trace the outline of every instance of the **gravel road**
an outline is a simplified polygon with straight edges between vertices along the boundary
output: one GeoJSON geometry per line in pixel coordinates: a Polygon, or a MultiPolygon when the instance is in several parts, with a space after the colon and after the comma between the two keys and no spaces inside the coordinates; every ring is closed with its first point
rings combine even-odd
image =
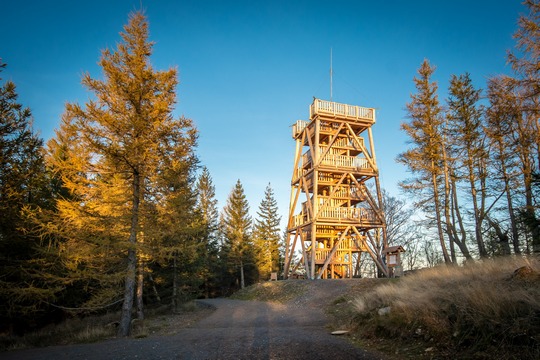
{"type": "Polygon", "coordinates": [[[376,355],[354,347],[343,337],[331,335],[326,327],[327,319],[318,303],[311,297],[309,301],[283,304],[267,302],[221,299],[199,300],[203,304],[217,308],[209,316],[186,328],[180,329],[175,335],[161,336],[151,336],[139,339],[114,339],[98,343],[49,347],[23,350],[0,353],[0,359],[31,359],[50,360],[73,359],[288,359],[329,359],[333,360],[348,359],[381,359],[381,355],[376,355]]]}

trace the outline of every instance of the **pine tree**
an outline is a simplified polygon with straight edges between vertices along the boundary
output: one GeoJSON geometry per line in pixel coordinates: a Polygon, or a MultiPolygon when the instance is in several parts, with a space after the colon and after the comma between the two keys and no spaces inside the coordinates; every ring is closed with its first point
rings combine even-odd
{"type": "MultiPolygon", "coordinates": [[[[81,83],[96,97],[83,106],[68,103],[61,127],[50,146],[51,162],[69,196],[58,199],[55,230],[64,240],[62,247],[70,271],[96,290],[88,300],[96,304],[118,298],[123,283],[123,301],[119,335],[127,336],[130,330],[131,316],[137,279],[137,266],[144,271],[143,263],[155,254],[156,242],[167,242],[167,248],[176,246],[186,239],[186,223],[191,223],[190,213],[193,209],[194,198],[189,186],[197,159],[193,152],[196,145],[197,132],[190,120],[183,117],[175,119],[172,114],[176,99],[177,70],[155,71],[150,64],[153,43],[148,40],[148,22],[141,11],[131,14],[115,51],[103,50],[100,62],[104,77],[102,81],[85,74],[81,83]]],[[[140,283],[138,291],[143,291],[140,283]]]]}
{"type": "Polygon", "coordinates": [[[281,219],[278,212],[277,202],[274,197],[273,191],[269,183],[265,191],[264,197],[259,206],[258,217],[255,222],[253,234],[253,240],[257,255],[257,261],[260,277],[266,280],[270,278],[270,272],[279,272],[279,257],[280,229],[279,227],[281,219]]]}
{"type": "Polygon", "coordinates": [[[231,267],[234,274],[238,274],[237,278],[240,288],[244,288],[246,284],[253,281],[253,275],[246,280],[247,276],[247,266],[253,267],[253,246],[251,238],[251,230],[252,220],[249,214],[249,205],[245,195],[243,187],[239,179],[231,192],[223,209],[221,220],[221,229],[224,239],[222,246],[222,252],[231,267]]]}

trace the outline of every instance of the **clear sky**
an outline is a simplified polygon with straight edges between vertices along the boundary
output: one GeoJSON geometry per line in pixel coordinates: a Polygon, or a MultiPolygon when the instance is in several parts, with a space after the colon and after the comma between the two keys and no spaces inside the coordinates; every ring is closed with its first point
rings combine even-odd
{"type": "Polygon", "coordinates": [[[150,25],[150,37],[155,43],[152,64],[159,71],[173,66],[179,69],[178,103],[176,113],[193,119],[200,132],[198,153],[202,164],[210,169],[221,208],[237,179],[243,183],[253,214],[257,210],[268,182],[272,185],[284,222],[287,214],[295,144],[292,138],[290,125],[299,119],[307,120],[313,97],[330,99],[330,48],[333,54],[333,101],[377,108],[377,123],[373,129],[376,152],[382,186],[395,195],[400,195],[397,183],[408,176],[406,170],[395,162],[395,157],[407,147],[406,138],[399,128],[406,115],[404,109],[414,89],[413,79],[424,57],[438,67],[433,79],[439,82],[441,100],[445,98],[450,76],[469,72],[476,86],[484,89],[487,77],[511,72],[506,63],[506,51],[514,47],[513,35],[519,14],[527,11],[518,0],[463,0],[309,1],[293,0],[249,1],[69,0],[0,0],[0,58],[9,66],[0,76],[15,82],[22,103],[32,109],[35,127],[46,141],[53,136],[66,102],[85,103],[89,95],[80,83],[82,73],[88,72],[94,77],[101,78],[101,70],[97,64],[102,48],[114,48],[130,11],[145,7],[150,25]]]}

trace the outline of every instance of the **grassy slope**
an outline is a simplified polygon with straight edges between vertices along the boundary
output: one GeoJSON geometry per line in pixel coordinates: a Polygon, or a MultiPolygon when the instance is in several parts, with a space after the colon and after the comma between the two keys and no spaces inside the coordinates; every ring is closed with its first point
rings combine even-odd
{"type": "Polygon", "coordinates": [[[357,333],[376,342],[380,338],[392,340],[384,343],[388,351],[397,354],[402,358],[445,358],[496,359],[540,359],[540,262],[534,259],[520,259],[500,259],[473,264],[463,267],[440,267],[424,270],[395,282],[381,286],[374,291],[357,298],[355,305],[357,314],[355,320],[357,333]],[[388,314],[379,315],[383,307],[388,314]]]}
{"type": "Polygon", "coordinates": [[[274,301],[298,304],[316,298],[331,317],[331,329],[343,329],[350,330],[349,338],[364,347],[379,350],[397,359],[452,359],[456,358],[481,359],[540,359],[540,261],[533,259],[512,258],[487,261],[460,267],[440,267],[423,270],[401,279],[376,279],[305,281],[294,280],[259,284],[247,288],[235,294],[235,298],[249,300],[274,301]],[[380,316],[379,309],[384,309],[388,313],[380,316]]]}

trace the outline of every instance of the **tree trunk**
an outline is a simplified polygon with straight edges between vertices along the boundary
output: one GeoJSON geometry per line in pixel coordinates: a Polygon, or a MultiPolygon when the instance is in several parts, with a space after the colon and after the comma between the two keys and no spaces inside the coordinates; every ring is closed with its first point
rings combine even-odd
{"type": "Polygon", "coordinates": [[[241,289],[244,289],[245,287],[244,268],[243,259],[242,261],[241,259],[240,264],[240,283],[241,289]]]}
{"type": "Polygon", "coordinates": [[[151,282],[153,292],[155,297],[159,304],[160,302],[161,304],[161,298],[157,290],[156,285],[151,272],[149,272],[148,277],[149,275],[150,284],[151,282]]]}
{"type": "Polygon", "coordinates": [[[512,235],[512,242],[515,255],[516,254],[521,254],[520,244],[519,239],[519,234],[516,217],[513,206],[513,202],[512,197],[510,191],[510,187],[509,183],[510,181],[506,172],[506,168],[503,164],[503,169],[502,171],[504,179],[508,210],[510,220],[512,235]]]}
{"type": "Polygon", "coordinates": [[[136,298],[137,310],[137,319],[142,320],[144,319],[143,292],[144,280],[144,261],[140,260],[139,261],[138,269],[137,284],[136,298]]]}
{"type": "Polygon", "coordinates": [[[440,210],[439,197],[437,177],[436,173],[432,171],[432,181],[434,200],[435,210],[435,214],[437,227],[439,240],[445,263],[450,264],[451,260],[448,253],[445,242],[440,214],[440,210]]]}
{"type": "Polygon", "coordinates": [[[177,267],[177,262],[176,251],[175,251],[173,259],[173,291],[171,305],[174,313],[177,309],[177,298],[178,294],[177,267]]]}
{"type": "Polygon", "coordinates": [[[498,223],[494,221],[488,216],[486,218],[491,227],[494,229],[501,245],[503,255],[509,255],[512,253],[510,252],[509,239],[507,233],[502,231],[502,230],[498,223]]]}
{"type": "Polygon", "coordinates": [[[523,166],[523,170],[525,193],[526,204],[525,209],[526,220],[526,224],[529,229],[530,234],[532,239],[532,254],[540,254],[540,235],[539,222],[537,218],[535,213],[533,201],[532,180],[532,167],[529,160],[529,156],[524,156],[523,166]]]}
{"type": "Polygon", "coordinates": [[[485,246],[482,233],[482,228],[483,216],[484,216],[478,206],[477,199],[477,193],[472,164],[472,159],[469,159],[469,164],[468,168],[469,172],[469,182],[471,191],[473,207],[473,211],[475,223],[475,236],[478,247],[480,258],[487,258],[488,256],[485,246]]]}
{"type": "Polygon", "coordinates": [[[443,145],[442,143],[443,163],[444,187],[444,213],[446,224],[446,232],[449,240],[450,250],[450,257],[452,264],[457,262],[455,250],[455,243],[453,234],[452,229],[454,227],[454,223],[451,219],[450,213],[451,209],[450,184],[447,155],[445,147],[446,145],[446,138],[443,145]]]}
{"type": "Polygon", "coordinates": [[[496,149],[498,153],[499,160],[501,168],[501,172],[502,178],[504,182],[504,187],[506,194],[507,204],[507,208],[509,216],[511,228],[513,249],[515,254],[521,254],[520,243],[520,237],[517,222],[515,211],[513,205],[513,200],[512,195],[510,191],[510,178],[507,170],[504,151],[504,145],[501,139],[497,139],[496,143],[496,149]]]}
{"type": "Polygon", "coordinates": [[[123,301],[120,324],[118,331],[118,336],[125,337],[129,336],[131,325],[131,316],[133,305],[134,292],[136,283],[135,279],[136,275],[137,258],[136,249],[137,242],[138,222],[140,195],[140,177],[136,170],[133,174],[132,190],[133,200],[131,215],[131,222],[128,248],[127,263],[127,268],[125,280],[124,301],[123,301]]]}
{"type": "MultiPolygon", "coordinates": [[[[452,177],[451,185],[452,187],[452,191],[453,201],[452,199],[453,213],[457,219],[457,223],[459,226],[461,236],[459,238],[457,230],[455,227],[453,229],[455,242],[458,246],[461,252],[465,257],[466,259],[471,261],[473,260],[468,249],[467,244],[467,234],[459,208],[459,204],[457,192],[457,187],[454,175],[452,177]]],[[[453,223],[456,223],[455,219],[453,223]]]]}

